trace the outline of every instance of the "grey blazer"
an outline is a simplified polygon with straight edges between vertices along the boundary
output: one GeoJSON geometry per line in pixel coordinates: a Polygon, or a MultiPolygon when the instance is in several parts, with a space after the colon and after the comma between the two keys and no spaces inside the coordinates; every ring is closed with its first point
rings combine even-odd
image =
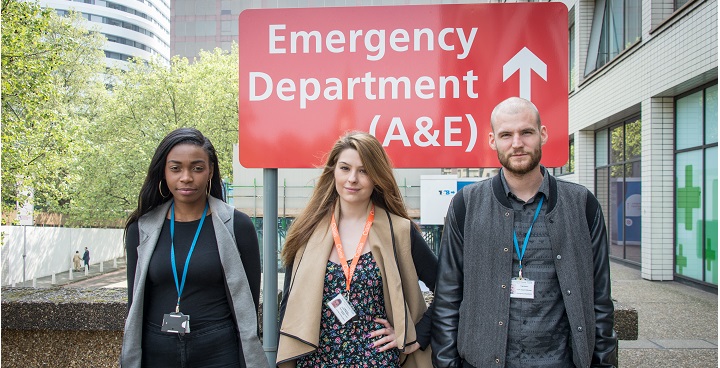
{"type": "MultiPolygon", "coordinates": [[[[235,241],[233,223],[234,208],[214,197],[209,197],[209,204],[227,288],[231,296],[229,300],[239,335],[239,343],[245,362],[245,367],[270,367],[257,334],[257,317],[254,304],[245,272],[235,241]]],[[[120,364],[124,368],[141,368],[144,291],[149,263],[158,239],[171,202],[169,201],[139,218],[138,222],[140,243],[137,249],[138,253],[137,267],[134,281],[133,302],[129,309],[125,325],[120,364]]]]}

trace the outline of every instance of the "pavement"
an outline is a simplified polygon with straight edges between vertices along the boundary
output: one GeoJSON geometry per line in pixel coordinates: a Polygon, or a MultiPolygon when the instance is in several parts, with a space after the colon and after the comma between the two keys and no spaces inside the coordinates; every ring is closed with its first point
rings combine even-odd
{"type": "Polygon", "coordinates": [[[639,269],[611,261],[612,297],[622,305],[635,308],[638,313],[638,340],[619,340],[619,363],[621,367],[674,367],[703,368],[718,367],[718,298],[717,289],[709,291],[675,281],[650,281],[641,278],[639,269]]]}
{"type": "Polygon", "coordinates": [[[23,282],[16,283],[15,287],[32,287],[41,288],[64,287],[86,287],[90,288],[127,287],[126,278],[125,258],[121,257],[115,259],[102,262],[102,266],[98,263],[89,265],[88,271],[73,271],[71,279],[69,270],[67,271],[55,274],[54,281],[52,276],[41,277],[34,280],[30,279],[23,282]]]}
{"type": "MultiPolygon", "coordinates": [[[[718,298],[717,289],[710,290],[675,281],[649,281],[641,278],[639,269],[612,260],[611,265],[612,293],[614,299],[624,306],[638,310],[638,340],[620,340],[619,345],[619,357],[620,367],[655,368],[662,367],[685,368],[703,368],[718,367],[718,298]]],[[[51,277],[36,279],[36,287],[74,287],[91,288],[126,287],[126,273],[124,259],[120,258],[114,261],[106,261],[101,272],[99,264],[92,265],[87,275],[82,272],[75,272],[73,280],[69,280],[68,272],[57,274],[53,286],[51,277]]],[[[15,286],[33,286],[29,279],[25,284],[15,286]]]]}

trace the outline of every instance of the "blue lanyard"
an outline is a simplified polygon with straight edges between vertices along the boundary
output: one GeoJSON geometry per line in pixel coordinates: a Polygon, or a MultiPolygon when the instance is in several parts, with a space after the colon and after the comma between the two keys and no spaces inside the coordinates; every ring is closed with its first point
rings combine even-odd
{"type": "Polygon", "coordinates": [[[519,278],[522,279],[522,260],[524,256],[533,226],[537,219],[543,203],[544,197],[545,196],[541,196],[533,219],[529,228],[525,236],[521,252],[519,248],[517,236],[515,230],[513,232],[513,240],[515,249],[519,259],[519,278]]]}
{"type": "Polygon", "coordinates": [[[193,240],[188,254],[186,259],[182,276],[182,281],[178,286],[178,278],[175,260],[174,241],[174,224],[175,220],[174,209],[174,201],[171,205],[171,219],[170,224],[171,246],[171,264],[175,283],[178,294],[178,299],[176,307],[176,313],[179,312],[180,299],[185,283],[189,264],[191,256],[195,247],[202,227],[209,207],[207,202],[201,218],[193,240]]]}

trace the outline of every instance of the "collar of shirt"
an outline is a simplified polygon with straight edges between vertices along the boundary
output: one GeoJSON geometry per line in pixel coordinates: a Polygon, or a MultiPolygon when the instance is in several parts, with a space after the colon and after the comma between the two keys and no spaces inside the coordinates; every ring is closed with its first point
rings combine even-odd
{"type": "Polygon", "coordinates": [[[549,197],[549,175],[547,169],[543,166],[541,166],[541,171],[543,175],[543,179],[537,193],[530,199],[526,202],[520,199],[514,194],[510,190],[506,181],[504,174],[504,169],[501,169],[498,175],[500,175],[502,184],[507,197],[512,200],[517,201],[524,204],[529,204],[534,202],[538,198],[538,194],[542,193],[548,201],[549,197]]]}

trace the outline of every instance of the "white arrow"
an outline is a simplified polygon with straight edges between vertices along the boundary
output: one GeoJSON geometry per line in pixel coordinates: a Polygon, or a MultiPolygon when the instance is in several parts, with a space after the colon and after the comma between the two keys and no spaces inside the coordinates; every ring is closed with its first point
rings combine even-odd
{"type": "Polygon", "coordinates": [[[520,82],[520,92],[519,97],[529,100],[531,100],[531,77],[530,70],[534,71],[547,82],[547,65],[526,47],[524,47],[520,51],[507,62],[503,67],[503,82],[505,81],[517,71],[519,70],[520,82]]]}

